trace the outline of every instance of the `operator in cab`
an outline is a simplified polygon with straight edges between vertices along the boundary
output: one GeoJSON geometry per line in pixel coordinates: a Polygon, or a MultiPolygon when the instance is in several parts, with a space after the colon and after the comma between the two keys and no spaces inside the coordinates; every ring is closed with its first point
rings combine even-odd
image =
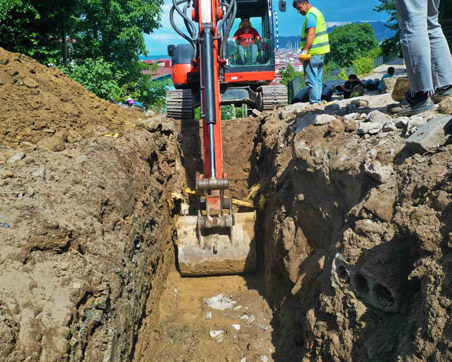
{"type": "Polygon", "coordinates": [[[261,41],[259,34],[251,25],[249,17],[242,17],[241,22],[238,29],[235,33],[233,37],[238,44],[238,51],[242,64],[245,64],[245,51],[251,52],[251,63],[254,64],[256,63],[258,48],[257,41],[261,41]]]}
{"type": "Polygon", "coordinates": [[[330,52],[330,46],[325,19],[321,11],[310,4],[308,0],[293,0],[293,6],[299,13],[305,17],[302,29],[301,40],[301,51],[300,60],[303,64],[306,85],[309,91],[309,100],[311,104],[317,103],[321,102],[323,70],[325,55],[330,52]]]}

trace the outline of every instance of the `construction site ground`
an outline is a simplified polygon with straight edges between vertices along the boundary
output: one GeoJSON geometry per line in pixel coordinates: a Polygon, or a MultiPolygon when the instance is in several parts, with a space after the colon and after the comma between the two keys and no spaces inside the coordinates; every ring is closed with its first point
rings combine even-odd
{"type": "Polygon", "coordinates": [[[256,273],[245,275],[182,278],[178,272],[176,218],[188,209],[194,215],[197,199],[183,190],[195,187],[195,176],[203,170],[200,121],[180,120],[120,107],[98,98],[54,68],[45,67],[27,57],[0,50],[0,362],[88,361],[187,362],[197,361],[276,362],[448,362],[452,361],[452,149],[451,138],[452,99],[444,99],[433,111],[409,118],[387,115],[386,106],[393,102],[390,92],[317,105],[299,104],[223,122],[225,170],[231,181],[229,196],[250,200],[257,213],[256,236],[258,263],[256,273]]]}

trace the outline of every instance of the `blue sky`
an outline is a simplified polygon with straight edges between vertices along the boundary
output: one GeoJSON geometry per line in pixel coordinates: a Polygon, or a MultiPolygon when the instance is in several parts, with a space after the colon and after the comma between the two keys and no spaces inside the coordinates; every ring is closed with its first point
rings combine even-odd
{"type": "MultiPolygon", "coordinates": [[[[374,6],[378,4],[378,0],[350,0],[346,1],[336,0],[311,0],[311,4],[317,7],[322,11],[329,26],[340,25],[345,23],[367,21],[386,21],[389,16],[385,13],[378,13],[373,11],[374,6]]],[[[161,22],[162,28],[155,30],[153,34],[145,35],[146,46],[150,55],[165,55],[167,44],[181,44],[186,43],[172,28],[169,19],[169,13],[172,2],[171,0],[165,0],[161,22]]],[[[300,35],[303,17],[297,13],[292,6],[292,1],[287,1],[287,10],[284,14],[278,11],[279,29],[280,36],[291,36],[300,35]]],[[[186,29],[180,20],[180,16],[176,16],[177,22],[181,29],[186,29]]],[[[273,0],[273,8],[278,9],[278,0],[273,0]]]]}

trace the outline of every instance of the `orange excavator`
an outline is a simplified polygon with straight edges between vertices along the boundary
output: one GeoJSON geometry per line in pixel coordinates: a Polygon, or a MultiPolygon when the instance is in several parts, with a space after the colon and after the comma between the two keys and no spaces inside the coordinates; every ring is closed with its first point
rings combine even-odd
{"type": "Polygon", "coordinates": [[[285,86],[269,84],[275,79],[275,69],[273,15],[271,0],[192,0],[174,0],[170,13],[170,21],[175,31],[190,44],[168,45],[168,53],[172,60],[172,77],[175,89],[167,92],[167,116],[192,119],[194,109],[199,106],[203,128],[203,148],[204,172],[196,181],[196,191],[199,196],[198,214],[191,216],[180,216],[177,221],[177,254],[180,273],[185,276],[231,274],[243,273],[253,271],[256,265],[255,237],[254,226],[256,218],[256,212],[234,212],[232,198],[226,197],[225,192],[229,186],[229,180],[223,168],[222,132],[221,125],[221,105],[240,105],[244,103],[259,110],[269,110],[287,104],[287,90],[285,86]],[[257,32],[261,35],[258,44],[254,42],[240,43],[230,36],[232,29],[240,27],[240,18],[248,18],[257,32]],[[185,24],[186,32],[182,31],[177,24],[185,24]],[[179,22],[175,21],[175,14],[179,15],[179,22]]]}

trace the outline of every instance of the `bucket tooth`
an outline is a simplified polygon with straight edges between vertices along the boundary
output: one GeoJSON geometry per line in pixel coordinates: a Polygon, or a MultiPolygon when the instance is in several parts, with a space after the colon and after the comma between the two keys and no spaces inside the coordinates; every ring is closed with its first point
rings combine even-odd
{"type": "Polygon", "coordinates": [[[256,212],[249,212],[245,213],[234,213],[234,224],[232,227],[198,228],[198,216],[187,216],[179,217],[177,221],[177,230],[178,236],[177,247],[179,267],[181,275],[186,276],[221,275],[246,273],[254,271],[256,264],[256,257],[255,234],[254,230],[256,217],[256,212]]]}

